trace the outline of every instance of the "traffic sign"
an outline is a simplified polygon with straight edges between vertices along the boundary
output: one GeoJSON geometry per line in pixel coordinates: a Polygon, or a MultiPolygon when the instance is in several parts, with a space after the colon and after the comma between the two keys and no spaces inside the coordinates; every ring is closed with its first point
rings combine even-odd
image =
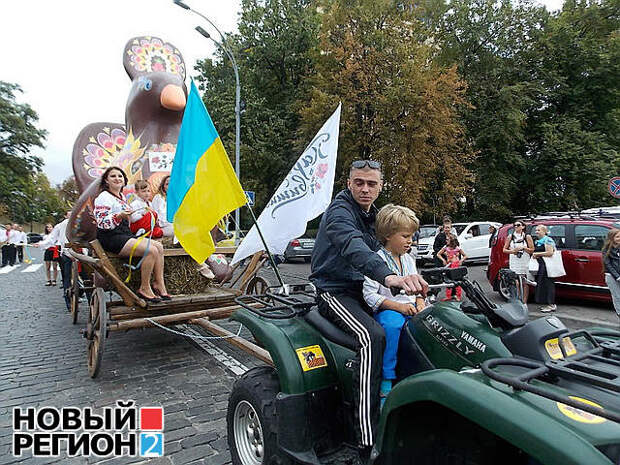
{"type": "Polygon", "coordinates": [[[254,206],[255,202],[255,192],[253,191],[244,191],[248,200],[248,204],[250,207],[254,206]]]}
{"type": "Polygon", "coordinates": [[[612,196],[616,198],[620,198],[620,177],[613,177],[609,182],[609,191],[612,196]]]}

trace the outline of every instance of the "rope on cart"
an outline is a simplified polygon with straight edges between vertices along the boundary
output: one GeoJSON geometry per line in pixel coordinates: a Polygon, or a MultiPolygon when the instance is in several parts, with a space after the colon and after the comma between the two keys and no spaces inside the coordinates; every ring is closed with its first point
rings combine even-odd
{"type": "Polygon", "coordinates": [[[198,336],[192,335],[171,329],[158,323],[150,318],[145,318],[145,320],[162,329],[177,335],[184,336],[193,339],[204,339],[209,340],[226,339],[230,338],[239,337],[243,327],[241,323],[239,329],[235,335],[223,336],[198,336]]]}

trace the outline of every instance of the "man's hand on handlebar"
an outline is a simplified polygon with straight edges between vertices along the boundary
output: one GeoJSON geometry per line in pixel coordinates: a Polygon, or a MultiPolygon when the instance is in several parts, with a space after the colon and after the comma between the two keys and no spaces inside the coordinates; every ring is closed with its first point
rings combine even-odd
{"type": "Polygon", "coordinates": [[[406,294],[410,295],[419,294],[426,296],[428,289],[428,283],[419,275],[415,274],[402,277],[404,276],[390,275],[385,278],[385,286],[389,288],[396,287],[404,290],[406,294]]]}

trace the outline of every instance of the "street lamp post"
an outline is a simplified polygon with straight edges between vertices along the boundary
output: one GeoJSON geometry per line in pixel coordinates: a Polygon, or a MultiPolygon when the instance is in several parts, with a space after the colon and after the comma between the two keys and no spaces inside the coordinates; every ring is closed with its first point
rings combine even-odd
{"type": "MultiPolygon", "coordinates": [[[[226,44],[226,39],[222,33],[217,27],[209,18],[197,11],[191,8],[181,0],[173,0],[176,5],[193,13],[199,16],[209,23],[217,32],[221,39],[221,43],[216,40],[206,31],[198,25],[195,29],[206,38],[212,40],[226,55],[229,59],[232,65],[236,81],[235,102],[235,174],[240,181],[240,89],[240,85],[239,74],[237,64],[231,49],[226,44]]],[[[235,211],[235,243],[238,245],[240,233],[240,208],[235,211]]]]}

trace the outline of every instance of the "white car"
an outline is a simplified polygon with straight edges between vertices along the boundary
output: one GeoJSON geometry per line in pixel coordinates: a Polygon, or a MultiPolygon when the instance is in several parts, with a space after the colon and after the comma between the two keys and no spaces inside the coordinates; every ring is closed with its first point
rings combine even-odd
{"type": "MultiPolygon", "coordinates": [[[[501,223],[486,221],[481,222],[459,223],[453,223],[453,228],[456,232],[460,246],[468,257],[468,261],[488,261],[490,253],[489,242],[490,237],[489,226],[495,226],[497,231],[502,225],[501,223]]],[[[440,231],[438,227],[433,235],[418,239],[417,260],[424,262],[432,262],[434,257],[433,246],[436,234],[440,231]]]]}

